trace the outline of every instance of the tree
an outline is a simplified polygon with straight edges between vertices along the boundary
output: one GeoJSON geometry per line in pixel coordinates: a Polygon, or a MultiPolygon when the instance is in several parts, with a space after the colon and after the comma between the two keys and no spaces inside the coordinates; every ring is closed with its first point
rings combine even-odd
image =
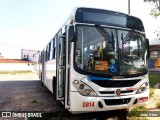
{"type": "Polygon", "coordinates": [[[156,33],[158,38],[160,35],[160,26],[158,26],[157,29],[155,29],[154,33],[156,33]]]}
{"type": "Polygon", "coordinates": [[[159,16],[160,16],[160,0],[144,0],[144,2],[146,2],[154,6],[155,7],[151,10],[150,15],[156,18],[159,16]]]}
{"type": "MultiPolygon", "coordinates": [[[[146,2],[154,6],[154,8],[150,11],[150,15],[156,18],[159,17],[160,17],[160,0],[144,0],[144,2],[146,2]]],[[[157,37],[160,36],[160,26],[153,32],[157,34],[157,37]]]]}

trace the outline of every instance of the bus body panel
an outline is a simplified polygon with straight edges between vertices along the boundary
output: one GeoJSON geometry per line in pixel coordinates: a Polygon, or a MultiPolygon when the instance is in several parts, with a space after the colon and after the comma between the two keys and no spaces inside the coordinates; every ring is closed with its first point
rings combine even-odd
{"type": "Polygon", "coordinates": [[[53,77],[56,77],[56,60],[54,60],[46,62],[46,77],[45,82],[48,89],[53,93],[53,77]]]}
{"type": "Polygon", "coordinates": [[[96,111],[96,107],[97,103],[96,105],[97,98],[95,97],[88,97],[80,95],[78,92],[70,92],[70,107],[69,111],[73,112],[74,113],[75,111],[75,115],[77,113],[90,112],[94,112],[96,111]]]}
{"type": "MultiPolygon", "coordinates": [[[[149,89],[147,90],[143,93],[138,94],[136,93],[140,87],[141,87],[144,82],[148,81],[145,76],[143,76],[135,78],[127,78],[132,80],[141,79],[140,81],[133,86],[117,88],[111,88],[113,87],[107,88],[101,87],[97,85],[93,82],[88,80],[86,76],[85,78],[84,75],[79,74],[73,70],[72,71],[72,75],[70,87],[70,107],[69,112],[70,110],[73,114],[87,112],[103,111],[116,110],[120,109],[124,109],[136,106],[143,106],[148,104],[149,94],[149,89]],[[78,79],[82,81],[86,84],[90,86],[97,94],[97,97],[93,97],[85,96],[81,95],[73,85],[73,81],[78,79]],[[105,100],[110,102],[110,100],[116,101],[116,100],[120,101],[117,99],[119,99],[122,101],[127,102],[128,99],[129,101],[130,102],[125,104],[111,105],[107,105],[105,104],[105,100]],[[120,96],[116,95],[115,90],[119,89],[122,91],[128,91],[132,90],[132,92],[130,93],[122,93],[120,96]],[[99,91],[104,92],[114,91],[114,93],[112,94],[100,94],[99,91]],[[140,102],[139,98],[147,98],[147,100],[143,102],[140,102]],[[98,106],[98,102],[101,102],[103,106],[103,108],[101,108],[98,106]],[[138,102],[135,102],[136,101],[138,102]]],[[[112,80],[110,81],[115,81],[113,80],[112,80]]],[[[126,80],[125,78],[124,81],[126,80]]],[[[122,78],[121,80],[123,80],[122,78]]]]}
{"type": "Polygon", "coordinates": [[[70,107],[69,111],[70,111],[75,114],[78,113],[90,112],[107,111],[114,110],[125,109],[130,108],[136,106],[143,106],[148,104],[148,102],[143,102],[139,103],[139,100],[137,104],[133,104],[135,100],[140,98],[147,97],[148,95],[147,93],[132,95],[116,97],[112,98],[113,97],[88,97],[82,96],[77,92],[71,92],[70,96],[71,96],[72,99],[70,101],[70,107]],[[126,104],[110,105],[106,105],[104,101],[104,100],[108,100],[113,99],[113,100],[120,99],[128,99],[126,98],[131,98],[130,102],[126,104]],[[103,106],[102,109],[100,106],[99,108],[98,102],[101,102],[103,106]],[[74,99],[72,97],[73,95],[74,99]]]}

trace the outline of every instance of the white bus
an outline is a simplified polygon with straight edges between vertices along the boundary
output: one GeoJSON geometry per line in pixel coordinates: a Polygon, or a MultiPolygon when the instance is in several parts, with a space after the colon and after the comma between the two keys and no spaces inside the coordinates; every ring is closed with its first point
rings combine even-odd
{"type": "Polygon", "coordinates": [[[82,113],[89,112],[106,111],[123,109],[127,109],[134,106],[142,106],[147,104],[149,99],[149,88],[148,69],[149,47],[149,41],[146,37],[144,27],[142,21],[138,18],[133,16],[118,12],[100,9],[79,7],[74,9],[71,15],[51,40],[41,52],[39,62],[39,76],[43,85],[47,87],[52,92],[55,97],[55,99],[61,101],[67,109],[72,113],[82,113]]]}

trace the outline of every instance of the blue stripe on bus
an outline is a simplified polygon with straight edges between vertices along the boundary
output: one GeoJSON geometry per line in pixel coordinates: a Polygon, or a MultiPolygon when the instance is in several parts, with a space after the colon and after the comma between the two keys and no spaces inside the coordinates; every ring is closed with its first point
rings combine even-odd
{"type": "Polygon", "coordinates": [[[107,78],[97,77],[89,76],[87,77],[89,81],[96,80],[113,80],[111,78],[107,78]]]}

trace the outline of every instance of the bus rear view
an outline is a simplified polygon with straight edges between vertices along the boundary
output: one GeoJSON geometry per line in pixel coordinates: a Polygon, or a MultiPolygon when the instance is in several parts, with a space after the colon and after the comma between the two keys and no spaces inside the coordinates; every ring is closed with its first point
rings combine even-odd
{"type": "Polygon", "coordinates": [[[142,21],[138,18],[121,13],[117,12],[99,9],[87,8],[76,8],[69,19],[70,22],[66,22],[65,25],[61,28],[61,33],[58,32],[56,36],[56,51],[55,49],[56,58],[47,61],[42,61],[42,65],[47,66],[49,62],[55,67],[56,65],[56,70],[52,71],[53,75],[47,73],[47,67],[41,67],[44,69],[40,72],[46,74],[40,79],[43,79],[42,82],[48,84],[44,81],[49,78],[47,75],[51,75],[50,80],[53,84],[50,88],[52,93],[56,95],[56,100],[60,100],[70,112],[75,113],[93,112],[100,111],[105,111],[123,109],[127,109],[134,106],[140,106],[148,104],[149,94],[148,64],[149,52],[149,42],[145,35],[144,27],[142,21]],[[63,27],[66,29],[63,31],[63,27]],[[57,62],[50,62],[55,61],[57,62]]]}

